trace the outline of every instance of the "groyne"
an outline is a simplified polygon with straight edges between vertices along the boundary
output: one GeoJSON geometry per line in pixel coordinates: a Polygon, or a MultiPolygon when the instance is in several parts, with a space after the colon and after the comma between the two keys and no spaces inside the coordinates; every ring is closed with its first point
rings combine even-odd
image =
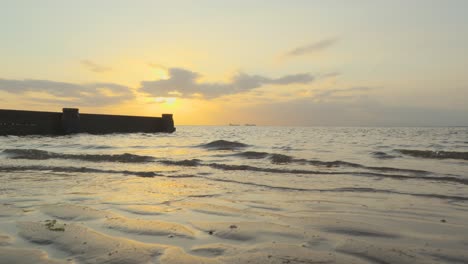
{"type": "Polygon", "coordinates": [[[4,110],[0,109],[0,135],[59,135],[81,133],[99,134],[120,133],[135,133],[137,132],[150,133],[162,132],[171,133],[175,131],[174,123],[172,114],[164,114],[160,117],[129,116],[121,115],[93,114],[80,113],[78,108],[63,108],[62,112],[48,112],[36,111],[14,110],[4,110]]]}

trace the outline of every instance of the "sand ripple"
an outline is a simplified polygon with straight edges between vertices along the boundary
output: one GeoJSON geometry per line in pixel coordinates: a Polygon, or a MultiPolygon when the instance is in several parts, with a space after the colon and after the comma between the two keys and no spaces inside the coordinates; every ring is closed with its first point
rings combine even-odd
{"type": "Polygon", "coordinates": [[[215,264],[222,263],[217,260],[217,259],[195,256],[185,253],[182,249],[178,248],[169,248],[165,253],[160,259],[160,263],[165,264],[170,264],[174,263],[181,264],[215,264]]]}
{"type": "Polygon", "coordinates": [[[293,228],[285,225],[263,222],[262,223],[256,222],[239,222],[235,223],[229,222],[193,222],[192,224],[194,227],[214,236],[225,239],[245,241],[258,239],[259,236],[272,235],[280,237],[301,238],[305,236],[300,229],[293,228]]]}
{"type": "Polygon", "coordinates": [[[2,246],[9,245],[12,239],[10,236],[0,233],[0,246],[2,246]]]}
{"type": "Polygon", "coordinates": [[[194,237],[194,232],[190,229],[180,224],[170,222],[166,222],[154,220],[149,220],[133,219],[122,217],[114,217],[106,220],[106,226],[111,229],[115,229],[123,232],[140,234],[143,235],[175,236],[179,237],[192,238],[194,237]]]}
{"type": "Polygon", "coordinates": [[[94,219],[103,218],[107,216],[111,216],[113,214],[98,210],[88,207],[70,204],[59,204],[57,205],[47,205],[41,207],[41,211],[53,217],[65,220],[79,220],[81,221],[86,220],[90,220],[94,219]]]}
{"type": "Polygon", "coordinates": [[[75,256],[76,259],[84,263],[111,263],[128,264],[151,263],[155,257],[161,255],[166,247],[161,245],[143,243],[123,238],[106,235],[79,224],[68,224],[58,223],[64,226],[64,231],[58,231],[50,230],[45,223],[37,222],[19,222],[17,225],[19,230],[19,234],[24,238],[33,242],[42,244],[44,243],[51,244],[63,251],[67,252],[75,256]]]}
{"type": "Polygon", "coordinates": [[[49,258],[47,253],[41,250],[35,249],[12,248],[6,247],[0,247],[0,264],[29,264],[33,263],[38,264],[50,264],[73,263],[70,262],[52,259],[49,258]]]}
{"type": "Polygon", "coordinates": [[[8,205],[4,205],[0,204],[0,217],[9,217],[18,216],[24,213],[24,211],[18,208],[8,205]]]}
{"type": "Polygon", "coordinates": [[[423,258],[422,256],[411,250],[392,246],[377,245],[353,239],[348,239],[341,245],[337,246],[337,251],[343,253],[351,255],[368,261],[372,263],[386,264],[387,263],[412,264],[424,263],[425,264],[434,263],[438,263],[427,258],[423,258]]]}

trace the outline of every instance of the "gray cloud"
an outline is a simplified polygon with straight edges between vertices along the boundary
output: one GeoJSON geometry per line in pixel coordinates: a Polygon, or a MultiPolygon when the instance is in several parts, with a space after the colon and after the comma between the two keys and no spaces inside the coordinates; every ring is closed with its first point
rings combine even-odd
{"type": "Polygon", "coordinates": [[[299,56],[324,50],[330,47],[335,44],[338,40],[337,38],[328,38],[330,39],[326,39],[303,46],[297,47],[293,49],[286,53],[287,56],[299,56]]]}
{"type": "Polygon", "coordinates": [[[0,91],[4,91],[13,94],[29,97],[26,93],[35,92],[40,92],[45,93],[52,97],[47,99],[41,98],[29,98],[39,101],[64,104],[64,103],[73,104],[77,106],[100,106],[116,104],[134,98],[134,94],[128,87],[116,84],[110,83],[72,84],[74,83],[58,82],[43,80],[35,80],[31,79],[21,80],[14,80],[0,79],[0,91]]]}
{"type": "Polygon", "coordinates": [[[197,94],[201,94],[206,98],[215,98],[220,96],[245,92],[261,87],[268,84],[282,85],[295,84],[304,84],[312,82],[314,78],[312,75],[305,73],[300,74],[288,75],[275,79],[266,77],[259,75],[252,75],[241,73],[236,74],[231,81],[226,83],[201,83],[197,82],[200,76],[198,73],[188,70],[180,68],[169,68],[169,74],[170,78],[166,80],[148,81],[143,81],[141,84],[140,91],[141,91],[154,96],[176,96],[171,92],[178,92],[177,96],[184,97],[192,97],[197,94]]]}
{"type": "Polygon", "coordinates": [[[93,72],[100,73],[109,71],[113,70],[109,67],[105,67],[107,66],[100,65],[92,61],[88,60],[83,60],[82,59],[81,64],[89,70],[93,72]]]}

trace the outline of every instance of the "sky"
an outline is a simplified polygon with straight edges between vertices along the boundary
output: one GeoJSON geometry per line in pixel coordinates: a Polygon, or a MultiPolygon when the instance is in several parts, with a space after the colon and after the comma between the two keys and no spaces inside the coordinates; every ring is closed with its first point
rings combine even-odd
{"type": "Polygon", "coordinates": [[[0,109],[60,111],[62,107],[79,107],[80,112],[152,116],[173,113],[176,125],[225,125],[230,123],[284,126],[468,126],[468,1],[460,0],[352,0],[288,0],[225,1],[93,0],[40,0],[0,0],[0,109]]]}

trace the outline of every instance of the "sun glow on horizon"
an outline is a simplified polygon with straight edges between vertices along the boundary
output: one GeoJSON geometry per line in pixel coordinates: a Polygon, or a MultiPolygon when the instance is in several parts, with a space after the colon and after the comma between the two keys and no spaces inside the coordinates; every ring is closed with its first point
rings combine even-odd
{"type": "Polygon", "coordinates": [[[169,74],[167,70],[167,69],[160,67],[155,69],[154,70],[155,74],[158,80],[164,80],[169,79],[169,74]]]}

